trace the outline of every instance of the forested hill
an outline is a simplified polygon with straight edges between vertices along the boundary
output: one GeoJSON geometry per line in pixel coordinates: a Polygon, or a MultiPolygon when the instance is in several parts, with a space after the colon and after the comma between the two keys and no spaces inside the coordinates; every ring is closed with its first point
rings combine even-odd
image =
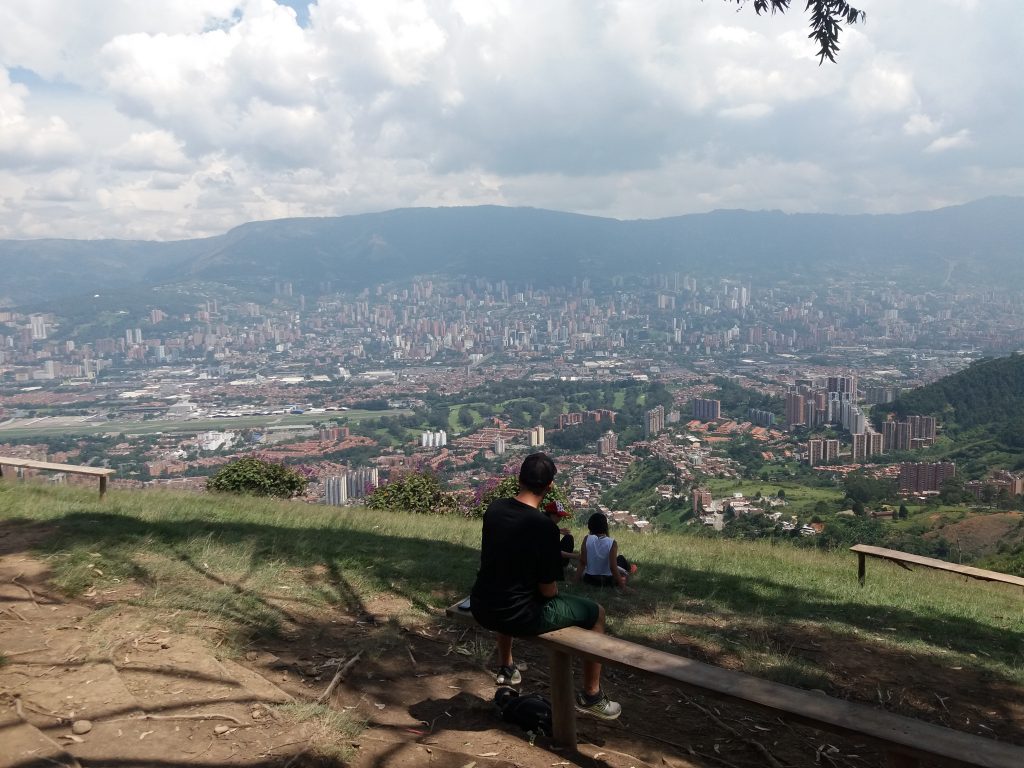
{"type": "Polygon", "coordinates": [[[1008,357],[982,360],[957,373],[926,386],[904,393],[893,408],[900,415],[917,414],[938,416],[943,424],[965,430],[991,425],[1002,434],[1010,424],[1024,422],[1024,354],[1015,354],[1008,357]]]}
{"type": "Polygon", "coordinates": [[[1001,197],[930,211],[893,215],[785,214],[779,211],[719,211],[652,220],[619,220],[545,210],[489,206],[399,210],[339,217],[288,219],[243,224],[220,236],[167,243],[69,240],[0,241],[0,306],[52,301],[55,297],[148,291],[151,287],[206,280],[257,291],[282,280],[293,281],[299,291],[321,291],[327,286],[356,289],[417,274],[455,275],[526,282],[567,283],[576,278],[604,279],[617,274],[684,272],[706,276],[744,275],[749,279],[796,275],[830,277],[845,273],[885,275],[904,284],[937,288],[950,285],[1002,285],[1023,279],[1024,197],[1001,197]]]}

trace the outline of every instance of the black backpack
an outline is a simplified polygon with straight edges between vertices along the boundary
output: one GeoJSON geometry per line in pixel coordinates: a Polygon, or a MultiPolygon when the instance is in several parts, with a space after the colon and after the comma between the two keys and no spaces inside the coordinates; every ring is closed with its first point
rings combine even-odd
{"type": "Polygon", "coordinates": [[[521,695],[514,689],[507,687],[501,687],[496,691],[494,700],[502,720],[516,725],[528,732],[552,736],[552,709],[549,699],[539,694],[535,693],[521,695]]]}

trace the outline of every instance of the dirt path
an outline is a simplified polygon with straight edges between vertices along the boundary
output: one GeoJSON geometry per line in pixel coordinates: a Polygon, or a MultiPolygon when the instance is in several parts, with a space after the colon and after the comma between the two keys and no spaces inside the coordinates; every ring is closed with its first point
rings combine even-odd
{"type": "MultiPolygon", "coordinates": [[[[29,536],[6,528],[0,565],[0,744],[0,768],[35,766],[113,766],[226,765],[257,766],[350,765],[354,768],[458,768],[582,766],[593,768],[698,767],[752,768],[776,761],[779,766],[878,766],[881,758],[867,746],[787,724],[776,718],[698,698],[612,670],[605,687],[623,702],[625,715],[615,723],[580,719],[581,747],[576,755],[557,751],[543,735],[532,742],[527,733],[498,721],[492,703],[494,680],[486,670],[493,651],[491,637],[442,622],[402,623],[396,617],[409,615],[408,604],[396,598],[367,603],[358,614],[304,615],[291,606],[293,620],[278,638],[253,646],[238,659],[217,650],[224,636],[197,623],[184,632],[169,616],[132,604],[142,585],[122,584],[119,589],[70,601],[53,590],[45,563],[26,553],[47,532],[37,529],[29,536]],[[325,707],[314,707],[337,671],[358,655],[325,707]]],[[[516,650],[524,670],[524,691],[546,691],[547,659],[526,644],[516,650]]]]}

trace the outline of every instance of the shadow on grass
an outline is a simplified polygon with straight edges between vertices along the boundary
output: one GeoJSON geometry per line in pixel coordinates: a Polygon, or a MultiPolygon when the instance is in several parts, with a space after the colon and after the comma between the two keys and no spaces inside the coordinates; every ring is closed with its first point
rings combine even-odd
{"type": "MultiPolygon", "coordinates": [[[[974,654],[980,649],[993,660],[1017,668],[1024,660],[1024,635],[1013,629],[997,627],[937,610],[925,613],[892,606],[825,597],[820,591],[776,582],[769,579],[702,571],[690,568],[649,563],[644,566],[645,577],[658,584],[680,584],[677,598],[700,603],[699,609],[715,614],[722,611],[764,618],[772,623],[833,622],[852,630],[877,632],[902,642],[920,642],[932,647],[967,654],[974,654]]],[[[607,602],[610,615],[640,615],[666,606],[660,604],[660,595],[647,597],[641,584],[633,595],[621,596],[610,591],[583,587],[578,589],[582,594],[607,602]]],[[[851,584],[855,584],[855,576],[851,573],[851,584]]]]}
{"type": "MultiPolygon", "coordinates": [[[[880,677],[879,670],[925,669],[923,682],[943,694],[952,690],[950,680],[932,672],[949,664],[925,648],[919,652],[880,644],[875,637],[852,634],[857,630],[881,633],[882,628],[894,628],[893,639],[968,654],[982,649],[993,660],[1014,668],[1024,656],[1024,639],[1018,633],[942,612],[927,613],[824,596],[814,589],[777,583],[769,579],[703,572],[685,567],[647,563],[643,571],[653,584],[679,584],[680,592],[668,593],[663,586],[625,596],[579,587],[569,589],[605,602],[614,625],[632,617],[640,621],[682,599],[698,603],[711,614],[720,609],[737,615],[713,632],[706,627],[680,625],[679,632],[698,641],[686,644],[654,643],[640,631],[619,631],[617,635],[719,664],[735,661],[740,647],[756,650],[760,639],[741,636],[759,620],[767,621],[783,635],[776,644],[774,657],[750,666],[756,675],[806,687],[828,687],[850,698],[874,700],[872,680],[880,677]],[[844,650],[830,654],[793,650],[809,622],[849,627],[851,634],[818,626],[812,630],[823,647],[844,650]],[[865,656],[860,684],[845,686],[849,654],[865,656]],[[716,651],[707,640],[712,633],[724,641],[716,651]]],[[[243,545],[250,552],[249,575],[263,563],[278,563],[288,568],[318,569],[325,574],[324,599],[363,620],[371,616],[362,596],[373,591],[399,596],[428,611],[443,607],[469,591],[479,561],[477,548],[451,542],[389,535],[340,527],[303,528],[284,525],[200,519],[160,521],[100,512],[75,512],[44,522],[22,521],[19,526],[45,528],[48,534],[35,545],[48,554],[80,549],[95,553],[129,573],[140,550],[166,555],[185,563],[230,596],[221,612],[258,634],[274,630],[274,623],[295,618],[276,603],[199,565],[191,549],[209,541],[221,546],[243,545]]],[[[1010,720],[1020,706],[1020,690],[1010,685],[993,686],[982,680],[986,690],[1001,699],[989,705],[1010,720]]],[[[892,702],[893,709],[935,720],[936,704],[923,699],[892,702]]],[[[305,631],[317,631],[305,618],[305,631]]],[[[0,551],[6,549],[5,538],[0,537],[0,551]]]]}
{"type": "MultiPolygon", "coordinates": [[[[279,613],[283,609],[240,585],[221,578],[197,563],[189,548],[198,539],[210,539],[221,545],[246,545],[252,549],[250,570],[262,562],[279,562],[289,567],[326,568],[329,582],[326,599],[360,617],[369,613],[354,583],[364,583],[373,590],[404,597],[423,610],[435,609],[468,591],[476,574],[479,554],[475,548],[452,542],[386,535],[340,527],[310,528],[212,520],[149,521],[129,516],[104,513],[73,513],[44,523],[24,521],[27,526],[44,526],[53,532],[38,545],[42,551],[53,554],[84,547],[101,554],[108,566],[152,584],[153,575],[141,572],[133,557],[141,550],[168,555],[239,596],[243,596],[279,613]]],[[[902,608],[829,598],[812,589],[783,584],[766,579],[650,563],[645,565],[645,578],[656,584],[679,584],[678,597],[704,602],[710,609],[766,617],[773,622],[829,622],[874,631],[896,629],[890,636],[970,655],[981,648],[993,660],[1015,667],[1024,659],[1024,637],[1019,633],[939,611],[925,614],[902,608]]],[[[612,617],[644,616],[661,606],[662,593],[645,594],[643,584],[629,596],[577,586],[569,588],[605,603],[612,617]]]]}

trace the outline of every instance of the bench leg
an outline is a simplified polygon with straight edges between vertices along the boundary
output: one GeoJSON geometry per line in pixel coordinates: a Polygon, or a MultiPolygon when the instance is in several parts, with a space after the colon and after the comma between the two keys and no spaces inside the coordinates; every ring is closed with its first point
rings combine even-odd
{"type": "Polygon", "coordinates": [[[107,489],[107,476],[100,476],[99,481],[99,494],[101,501],[104,497],[107,489]]]}
{"type": "Polygon", "coordinates": [[[859,584],[863,587],[865,581],[866,565],[866,557],[864,553],[858,552],[858,578],[859,584]]]}
{"type": "Polygon", "coordinates": [[[553,739],[556,745],[574,750],[577,748],[576,718],[572,666],[572,657],[567,653],[552,649],[550,656],[551,693],[553,728],[553,739]]]}

